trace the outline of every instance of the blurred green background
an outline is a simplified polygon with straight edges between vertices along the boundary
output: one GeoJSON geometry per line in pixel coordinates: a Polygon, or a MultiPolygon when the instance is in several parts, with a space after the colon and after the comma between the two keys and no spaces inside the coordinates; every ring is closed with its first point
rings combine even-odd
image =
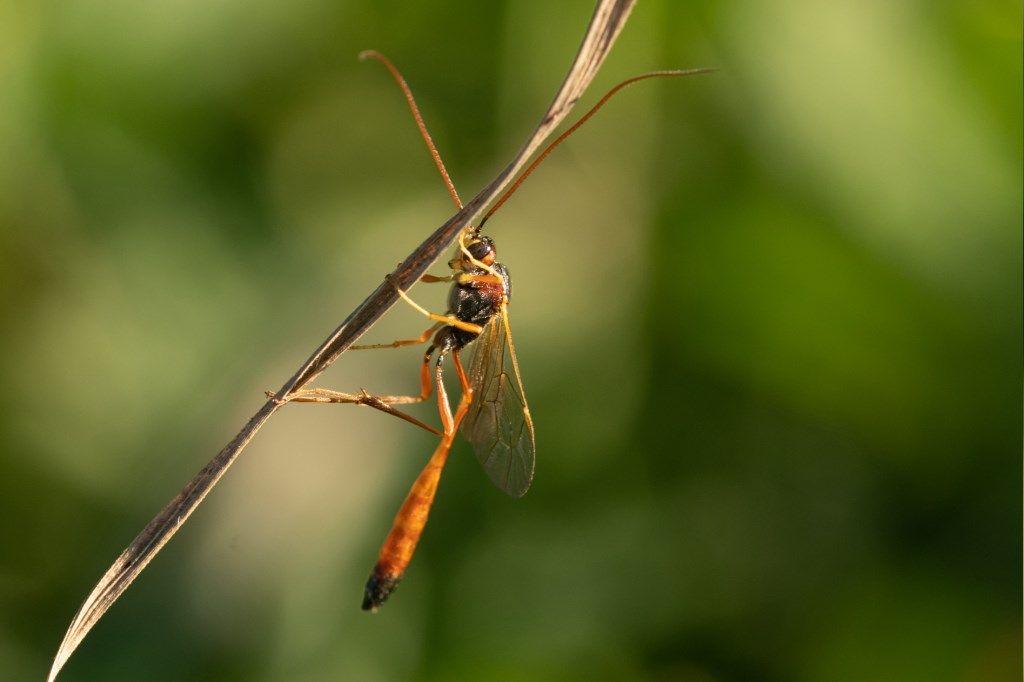
{"type": "MultiPolygon", "coordinates": [[[[362,586],[397,507],[433,445],[431,437],[374,411],[343,407],[289,406],[272,420],[197,514],[90,635],[64,672],[69,680],[1019,680],[1021,643],[1021,3],[823,3],[806,0],[689,3],[642,1],[584,103],[626,76],[654,68],[718,66],[716,75],[631,87],[555,154],[488,226],[516,280],[511,316],[538,436],[538,474],[529,496],[514,502],[488,483],[465,443],[454,452],[419,552],[397,594],[376,617],[359,612],[362,586]]],[[[592,10],[590,0],[414,3],[373,0],[243,0],[0,2],[0,430],[0,678],[41,679],[75,609],[120,550],[245,421],[380,279],[453,211],[396,88],[381,65],[356,61],[360,49],[381,49],[405,72],[462,196],[470,197],[510,160],[560,84],[592,10]]],[[[419,349],[345,355],[319,384],[390,393],[416,390],[419,349]]],[[[423,320],[398,307],[366,339],[384,341],[420,332],[423,320]]],[[[416,298],[440,309],[446,292],[418,286],[416,298]]]]}

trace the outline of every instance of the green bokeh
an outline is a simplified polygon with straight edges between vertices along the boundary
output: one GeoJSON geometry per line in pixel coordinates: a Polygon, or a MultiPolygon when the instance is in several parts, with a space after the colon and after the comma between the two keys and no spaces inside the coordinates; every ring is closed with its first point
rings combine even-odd
{"type": "MultiPolygon", "coordinates": [[[[513,502],[489,484],[463,443],[455,450],[420,550],[395,598],[375,617],[358,611],[362,586],[393,513],[432,446],[430,437],[367,409],[291,406],[273,419],[197,514],[86,640],[66,670],[65,680],[1019,680],[1021,671],[1022,23],[1020,3],[821,3],[802,0],[706,3],[645,0],[639,5],[586,101],[624,77],[653,68],[718,66],[716,75],[631,87],[555,154],[488,226],[516,280],[512,319],[538,439],[538,476],[528,496],[513,502]]],[[[0,472],[0,678],[41,679],[74,610],[119,551],[356,304],[452,210],[395,87],[379,64],[356,61],[360,49],[379,48],[403,68],[462,196],[472,196],[512,157],[561,81],[590,13],[590,1],[473,3],[70,0],[62,3],[0,3],[0,472]]],[[[320,383],[346,390],[415,391],[419,350],[348,353],[320,383]]],[[[423,320],[399,307],[369,335],[380,341],[419,333],[423,320]]],[[[443,307],[444,291],[414,290],[429,307],[443,307]]]]}

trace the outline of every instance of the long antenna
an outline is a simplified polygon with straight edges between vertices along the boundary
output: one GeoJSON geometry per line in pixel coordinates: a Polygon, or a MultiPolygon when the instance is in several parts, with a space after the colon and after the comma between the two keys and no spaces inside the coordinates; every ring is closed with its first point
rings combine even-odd
{"type": "Polygon", "coordinates": [[[368,58],[378,60],[388,69],[403,92],[411,112],[432,157],[453,201],[458,209],[462,209],[463,205],[443,163],[423,120],[413,95],[404,78],[398,70],[386,56],[374,50],[367,50],[359,53],[359,59],[364,60],[368,58]]]}
{"type": "Polygon", "coordinates": [[[700,68],[687,70],[662,70],[645,73],[622,81],[610,90],[589,110],[574,124],[561,134],[544,149],[492,206],[482,218],[477,229],[482,228],[485,222],[502,206],[524,181],[554,149],[586,122],[613,96],[625,87],[642,80],[658,77],[670,77],[695,75],[713,72],[715,68],[700,68]]]}

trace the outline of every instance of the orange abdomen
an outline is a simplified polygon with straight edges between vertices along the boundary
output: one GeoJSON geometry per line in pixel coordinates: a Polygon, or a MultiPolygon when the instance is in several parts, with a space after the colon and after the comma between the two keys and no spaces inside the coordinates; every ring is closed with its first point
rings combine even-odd
{"type": "Polygon", "coordinates": [[[451,446],[453,434],[441,440],[432,456],[416,480],[396,516],[392,528],[383,544],[376,564],[366,585],[362,609],[376,611],[395,589],[410,562],[428,518],[442,472],[451,446]]]}

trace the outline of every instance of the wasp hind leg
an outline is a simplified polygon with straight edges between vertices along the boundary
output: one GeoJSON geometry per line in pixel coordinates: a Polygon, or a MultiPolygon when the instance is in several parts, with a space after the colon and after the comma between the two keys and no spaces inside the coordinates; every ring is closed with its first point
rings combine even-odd
{"type": "Polygon", "coordinates": [[[420,369],[420,377],[421,391],[419,395],[373,395],[364,390],[354,394],[323,388],[301,389],[283,398],[276,398],[273,393],[267,392],[268,396],[282,404],[289,402],[323,404],[344,404],[365,405],[399,418],[422,428],[435,435],[442,435],[441,431],[394,407],[394,405],[414,404],[423,402],[431,395],[431,379],[429,365],[435,348],[433,344],[424,354],[420,369]]]}

